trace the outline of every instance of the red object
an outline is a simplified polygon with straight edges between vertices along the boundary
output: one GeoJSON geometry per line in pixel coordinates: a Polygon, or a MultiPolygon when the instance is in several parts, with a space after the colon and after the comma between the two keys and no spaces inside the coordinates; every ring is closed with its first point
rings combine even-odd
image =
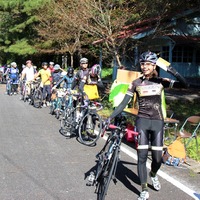
{"type": "Polygon", "coordinates": [[[128,124],[127,127],[127,131],[125,137],[128,142],[136,142],[134,143],[138,142],[136,140],[138,134],[139,133],[135,131],[135,126],[134,126],[130,124],[128,124]]]}

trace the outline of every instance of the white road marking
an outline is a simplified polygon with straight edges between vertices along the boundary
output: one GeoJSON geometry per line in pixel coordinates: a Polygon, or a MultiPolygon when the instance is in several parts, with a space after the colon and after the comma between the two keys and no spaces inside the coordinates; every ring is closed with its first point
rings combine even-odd
{"type": "MultiPolygon", "coordinates": [[[[200,198],[196,196],[195,195],[195,194],[199,196],[200,196],[200,194],[199,194],[193,190],[192,190],[181,183],[167,174],[161,170],[159,170],[158,173],[158,175],[162,177],[164,179],[172,184],[181,190],[185,193],[192,197],[192,198],[196,200],[200,200],[200,198]]],[[[136,152],[131,151],[122,144],[121,147],[121,151],[123,152],[132,158],[137,161],[137,156],[136,152]]],[[[149,162],[147,162],[147,168],[150,169],[151,165],[151,163],[149,162]]],[[[103,139],[106,140],[107,138],[108,137],[104,135],[103,139]]]]}

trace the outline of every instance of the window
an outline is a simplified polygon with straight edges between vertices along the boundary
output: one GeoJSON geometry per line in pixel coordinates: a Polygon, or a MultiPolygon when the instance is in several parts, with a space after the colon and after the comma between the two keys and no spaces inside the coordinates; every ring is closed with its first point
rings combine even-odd
{"type": "Polygon", "coordinates": [[[163,46],[162,49],[162,53],[161,57],[166,60],[169,60],[169,46],[163,46]]]}
{"type": "Polygon", "coordinates": [[[200,63],[200,50],[197,50],[196,53],[196,63],[200,63]]]}
{"type": "Polygon", "coordinates": [[[191,47],[179,46],[175,46],[172,53],[172,61],[175,62],[183,62],[188,63],[188,62],[192,63],[193,59],[192,60],[193,56],[193,48],[191,47]]]}

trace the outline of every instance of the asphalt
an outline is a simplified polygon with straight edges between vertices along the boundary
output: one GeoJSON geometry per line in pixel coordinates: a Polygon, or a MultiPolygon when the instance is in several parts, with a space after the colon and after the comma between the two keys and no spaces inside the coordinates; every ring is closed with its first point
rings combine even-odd
{"type": "MultiPolygon", "coordinates": [[[[16,126],[12,127],[10,122],[5,122],[6,126],[2,127],[1,134],[1,151],[3,152],[1,169],[6,175],[10,177],[8,186],[5,185],[6,181],[4,176],[0,179],[1,193],[2,200],[19,199],[27,199],[31,200],[38,199],[67,199],[71,200],[76,199],[95,199],[92,193],[92,189],[85,191],[85,187],[81,187],[76,190],[74,188],[80,185],[77,180],[83,185],[84,181],[80,178],[88,168],[88,166],[93,166],[93,160],[91,160],[97,150],[90,151],[89,149],[77,144],[76,140],[65,141],[60,137],[55,134],[59,125],[55,119],[48,115],[48,111],[44,109],[38,110],[19,101],[17,96],[9,99],[11,103],[9,107],[6,107],[6,102],[8,98],[3,97],[5,105],[1,111],[3,120],[6,115],[10,116],[16,126]],[[10,112],[14,106],[14,101],[21,110],[20,116],[18,111],[10,112]],[[41,131],[40,129],[43,123],[49,124],[41,131]],[[24,110],[33,113],[29,117],[24,110]],[[22,172],[24,179],[20,180],[22,172]],[[29,129],[30,124],[34,129],[29,129]],[[61,193],[57,192],[62,188],[61,193]],[[68,167],[72,166],[72,168],[65,169],[68,167]],[[47,180],[43,179],[47,176],[47,180]],[[84,155],[80,152],[85,152],[84,155]],[[12,160],[7,155],[11,156],[12,160]],[[81,165],[77,170],[79,164],[81,165]],[[83,193],[85,198],[82,197],[83,193]],[[17,129],[14,131],[14,127],[17,129]],[[23,121],[23,123],[18,122],[23,121]]],[[[159,175],[162,176],[163,189],[162,194],[158,194],[151,190],[151,196],[155,199],[168,199],[166,195],[173,196],[173,199],[181,199],[186,200],[193,199],[191,196],[185,197],[179,196],[183,194],[168,183],[169,182],[177,187],[179,181],[179,187],[182,191],[190,189],[193,192],[192,197],[196,197],[195,199],[200,199],[200,182],[199,163],[187,158],[187,162],[178,167],[163,165],[159,171],[159,175]]],[[[132,192],[125,190],[128,186],[118,184],[113,190],[113,194],[116,194],[115,198],[109,195],[107,199],[119,199],[120,196],[119,191],[123,194],[123,199],[134,199],[132,192]]],[[[133,144],[124,142],[122,151],[127,154],[127,149],[136,154],[133,148],[133,144]]],[[[125,171],[124,166],[121,171],[125,171]]],[[[131,159],[126,158],[127,162],[131,159]]],[[[123,155],[123,161],[126,157],[123,155]]],[[[151,161],[151,155],[148,160],[151,161]]],[[[140,189],[138,185],[134,184],[135,185],[140,189]]],[[[134,189],[131,186],[131,191],[134,189]]]]}

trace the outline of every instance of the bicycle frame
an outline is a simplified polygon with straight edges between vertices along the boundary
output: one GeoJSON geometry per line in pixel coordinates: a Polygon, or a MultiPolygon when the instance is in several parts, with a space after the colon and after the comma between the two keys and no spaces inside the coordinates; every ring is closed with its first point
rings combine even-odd
{"type": "MultiPolygon", "coordinates": [[[[105,144],[98,154],[97,153],[96,157],[98,160],[97,165],[97,169],[95,173],[95,177],[93,183],[90,184],[96,186],[95,191],[98,195],[98,199],[104,200],[106,194],[111,180],[112,180],[116,183],[117,182],[116,177],[117,166],[119,161],[120,147],[122,140],[123,136],[125,135],[127,130],[125,124],[121,124],[121,127],[113,125],[109,125],[109,129],[111,129],[111,133],[108,137],[105,144]]],[[[137,135],[137,133],[133,131],[133,134],[137,135]]],[[[106,129],[107,128],[105,128],[104,133],[106,129]]],[[[104,134],[103,132],[102,137],[104,134]]]]}
{"type": "Polygon", "coordinates": [[[100,116],[97,113],[98,110],[102,109],[102,105],[99,103],[90,102],[86,103],[83,104],[82,98],[82,94],[69,94],[68,99],[68,107],[66,107],[61,120],[61,126],[60,133],[65,136],[67,137],[71,137],[71,135],[76,135],[78,139],[79,137],[79,142],[88,146],[95,144],[98,139],[99,139],[102,128],[102,120],[100,116]],[[74,102],[74,95],[76,98],[76,106],[73,106],[74,102]]]}

